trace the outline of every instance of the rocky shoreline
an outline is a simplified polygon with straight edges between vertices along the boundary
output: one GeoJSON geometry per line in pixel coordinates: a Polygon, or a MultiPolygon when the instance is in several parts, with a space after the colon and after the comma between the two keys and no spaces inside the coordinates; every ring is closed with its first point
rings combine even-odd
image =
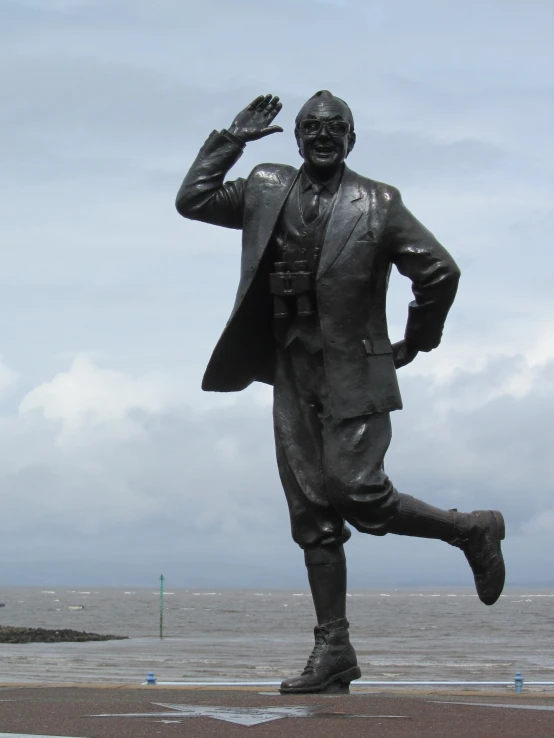
{"type": "Polygon", "coordinates": [[[67,629],[52,630],[39,628],[0,626],[0,643],[13,644],[35,643],[40,642],[48,643],[69,642],[103,641],[112,640],[123,640],[128,638],[127,636],[105,635],[67,629]]]}

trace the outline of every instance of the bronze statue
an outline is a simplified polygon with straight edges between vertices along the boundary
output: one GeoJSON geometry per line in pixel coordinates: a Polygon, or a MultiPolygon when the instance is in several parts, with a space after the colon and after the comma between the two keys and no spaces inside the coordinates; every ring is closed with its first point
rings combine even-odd
{"type": "Polygon", "coordinates": [[[358,175],[344,164],[356,141],[352,112],[345,102],[324,90],[308,99],[296,118],[295,134],[303,164],[300,169],[281,164],[261,164],[245,179],[224,182],[225,176],[241,155],[246,143],[283,130],[272,123],[282,107],[278,97],[260,96],[238,114],[229,129],[211,133],[186,176],[176,198],[176,208],[183,217],[243,231],[240,284],[232,314],[207,366],[202,388],[211,391],[240,391],[256,380],[274,385],[274,425],[278,467],[289,507],[293,538],[303,550],[317,618],[314,648],[302,675],[283,681],[281,692],[347,691],[349,683],[361,675],[349,636],[346,615],[346,566],[343,545],[351,535],[345,521],[358,530],[375,535],[395,534],[443,540],[463,551],[473,571],[478,597],[488,606],[496,602],[503,589],[505,574],[501,543],[505,533],[503,516],[499,511],[446,512],[396,490],[384,470],[384,458],[391,439],[390,412],[402,408],[396,370],[439,345],[445,320],[456,294],[460,272],[451,255],[404,206],[398,189],[358,175]],[[386,321],[386,291],[392,265],[412,281],[414,300],[410,303],[404,339],[391,346],[386,321]]]}

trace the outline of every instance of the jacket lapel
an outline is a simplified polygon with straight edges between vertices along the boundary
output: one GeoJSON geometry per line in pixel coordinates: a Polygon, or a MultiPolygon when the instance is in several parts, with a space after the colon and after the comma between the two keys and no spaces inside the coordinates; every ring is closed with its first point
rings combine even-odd
{"type": "Polygon", "coordinates": [[[286,199],[299,174],[298,170],[292,167],[287,167],[284,171],[278,172],[273,168],[268,172],[264,172],[265,180],[256,195],[257,199],[255,211],[255,216],[245,230],[243,236],[243,252],[241,264],[241,278],[234,307],[229,322],[237,312],[255,277],[286,199]]]}
{"type": "Polygon", "coordinates": [[[358,176],[345,165],[345,170],[330,217],[326,231],[317,273],[317,279],[321,278],[337,258],[343,249],[364,211],[363,204],[363,197],[357,182],[358,176]]]}
{"type": "Polygon", "coordinates": [[[263,211],[256,238],[256,262],[260,261],[268,244],[284,204],[295,182],[299,175],[299,171],[290,167],[290,170],[285,173],[274,173],[275,180],[275,184],[266,184],[263,200],[263,211]]]}

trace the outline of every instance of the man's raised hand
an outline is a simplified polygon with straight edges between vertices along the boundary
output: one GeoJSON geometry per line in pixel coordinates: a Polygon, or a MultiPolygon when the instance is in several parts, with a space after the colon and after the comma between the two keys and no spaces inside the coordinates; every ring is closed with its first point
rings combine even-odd
{"type": "Polygon", "coordinates": [[[280,126],[272,126],[271,124],[282,108],[282,104],[279,100],[279,97],[269,94],[265,96],[261,95],[256,98],[243,110],[237,115],[228,131],[245,142],[257,140],[273,133],[284,131],[280,126]]]}

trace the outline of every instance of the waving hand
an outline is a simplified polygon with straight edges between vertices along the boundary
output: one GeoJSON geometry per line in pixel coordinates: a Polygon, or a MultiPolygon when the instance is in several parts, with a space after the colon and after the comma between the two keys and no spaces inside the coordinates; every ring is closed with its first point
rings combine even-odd
{"type": "Polygon", "coordinates": [[[279,97],[269,94],[265,96],[261,95],[256,98],[243,110],[236,116],[228,131],[233,134],[245,142],[257,140],[273,133],[284,131],[281,127],[276,125],[272,126],[271,124],[282,108],[282,104],[279,100],[279,97]]]}

